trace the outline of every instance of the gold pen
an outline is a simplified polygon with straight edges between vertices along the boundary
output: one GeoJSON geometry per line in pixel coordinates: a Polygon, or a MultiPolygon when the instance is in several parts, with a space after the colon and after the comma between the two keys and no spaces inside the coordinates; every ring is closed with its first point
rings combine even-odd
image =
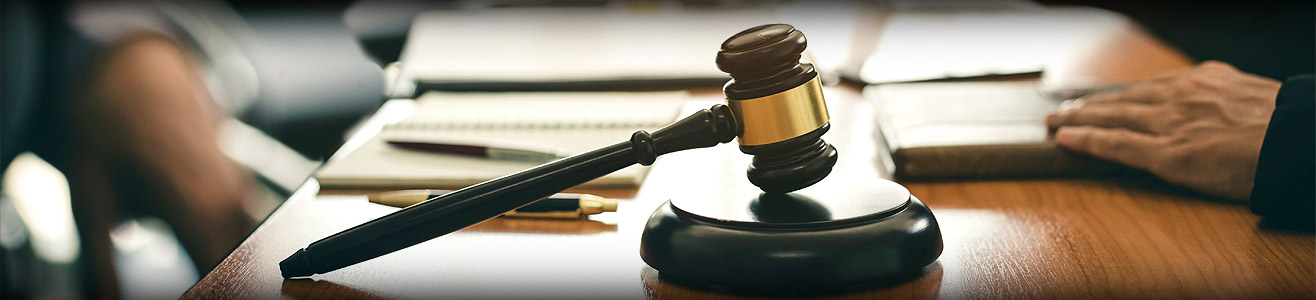
{"type": "MultiPolygon", "coordinates": [[[[503,216],[514,217],[572,219],[579,219],[587,216],[604,212],[615,212],[617,208],[617,200],[589,194],[559,193],[504,214],[503,216]]],[[[396,207],[407,207],[450,192],[449,190],[401,190],[375,194],[367,196],[370,202],[396,207]]]]}

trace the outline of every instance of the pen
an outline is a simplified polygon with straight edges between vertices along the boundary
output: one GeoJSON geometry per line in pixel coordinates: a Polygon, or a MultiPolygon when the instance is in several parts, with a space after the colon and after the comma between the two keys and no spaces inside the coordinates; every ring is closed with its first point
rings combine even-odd
{"type": "Polygon", "coordinates": [[[565,157],[561,151],[545,146],[506,141],[488,140],[440,138],[431,137],[427,138],[404,138],[393,137],[385,138],[385,142],[395,147],[413,150],[431,152],[463,155],[480,157],[497,160],[506,160],[540,162],[546,162],[565,157]]]}
{"type": "MultiPolygon", "coordinates": [[[[609,199],[590,194],[558,193],[502,215],[512,217],[578,219],[589,215],[616,211],[618,202],[614,199],[609,199]]],[[[452,192],[447,190],[401,190],[368,195],[369,202],[403,208],[452,192]]]]}

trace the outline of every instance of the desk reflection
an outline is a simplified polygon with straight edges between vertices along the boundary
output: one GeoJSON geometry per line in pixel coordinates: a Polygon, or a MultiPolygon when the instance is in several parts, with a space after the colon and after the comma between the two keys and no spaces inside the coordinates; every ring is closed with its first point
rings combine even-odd
{"type": "Polygon", "coordinates": [[[617,225],[604,223],[599,221],[583,219],[579,220],[545,219],[510,217],[499,217],[485,221],[464,229],[462,231],[486,232],[519,233],[561,234],[584,235],[617,231],[617,225]]]}
{"type": "MultiPolygon", "coordinates": [[[[854,286],[853,288],[832,294],[822,295],[811,294],[797,296],[807,296],[812,299],[931,299],[939,297],[943,271],[940,262],[935,262],[917,273],[878,282],[854,286]]],[[[675,282],[661,276],[657,270],[647,266],[641,269],[641,279],[647,299],[677,299],[734,298],[759,298],[782,299],[780,295],[747,295],[729,291],[721,291],[693,288],[687,284],[675,282]]]]}
{"type": "Polygon", "coordinates": [[[365,299],[369,300],[378,299],[389,299],[389,298],[328,281],[311,279],[294,279],[283,281],[280,290],[280,294],[288,298],[295,299],[365,299]]]}

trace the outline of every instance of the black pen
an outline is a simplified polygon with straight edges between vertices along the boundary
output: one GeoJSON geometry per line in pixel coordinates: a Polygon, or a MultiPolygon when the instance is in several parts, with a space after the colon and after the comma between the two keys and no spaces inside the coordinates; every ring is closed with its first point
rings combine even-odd
{"type": "Polygon", "coordinates": [[[541,163],[565,157],[565,151],[542,145],[493,140],[477,140],[445,139],[433,137],[428,137],[423,139],[390,137],[385,139],[386,143],[395,147],[419,151],[462,155],[479,157],[496,160],[506,160],[536,162],[541,163]]]}
{"type": "MultiPolygon", "coordinates": [[[[618,201],[589,194],[558,193],[549,197],[503,214],[510,217],[577,219],[590,215],[605,212],[616,212],[618,201]]],[[[401,190],[368,195],[369,202],[403,208],[452,192],[447,190],[401,190]]]]}

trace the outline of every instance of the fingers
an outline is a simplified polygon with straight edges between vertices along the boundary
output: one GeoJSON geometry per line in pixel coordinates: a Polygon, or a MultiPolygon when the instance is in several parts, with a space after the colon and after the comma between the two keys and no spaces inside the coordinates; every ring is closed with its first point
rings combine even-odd
{"type": "Polygon", "coordinates": [[[1152,80],[1131,85],[1125,89],[1117,91],[1098,93],[1079,98],[1087,103],[1155,103],[1164,102],[1166,97],[1165,88],[1162,81],[1156,80],[1152,80]]]}
{"type": "Polygon", "coordinates": [[[1149,169],[1158,156],[1158,149],[1161,149],[1162,141],[1156,137],[1146,134],[1118,128],[1112,129],[1087,126],[1069,126],[1059,128],[1055,136],[1055,141],[1063,147],[1103,159],[1117,162],[1129,166],[1145,170],[1149,169]]]}
{"type": "Polygon", "coordinates": [[[1154,107],[1148,104],[1138,103],[1103,103],[1087,104],[1082,101],[1075,101],[1070,104],[1062,104],[1061,108],[1046,115],[1045,122],[1049,128],[1055,128],[1063,126],[1094,126],[1112,128],[1125,128],[1141,132],[1150,133],[1154,132],[1152,120],[1155,116],[1154,107]]]}
{"type": "Polygon", "coordinates": [[[1238,71],[1235,67],[1227,63],[1219,61],[1213,60],[1209,60],[1199,64],[1195,69],[1215,70],[1232,71],[1238,71]]]}

